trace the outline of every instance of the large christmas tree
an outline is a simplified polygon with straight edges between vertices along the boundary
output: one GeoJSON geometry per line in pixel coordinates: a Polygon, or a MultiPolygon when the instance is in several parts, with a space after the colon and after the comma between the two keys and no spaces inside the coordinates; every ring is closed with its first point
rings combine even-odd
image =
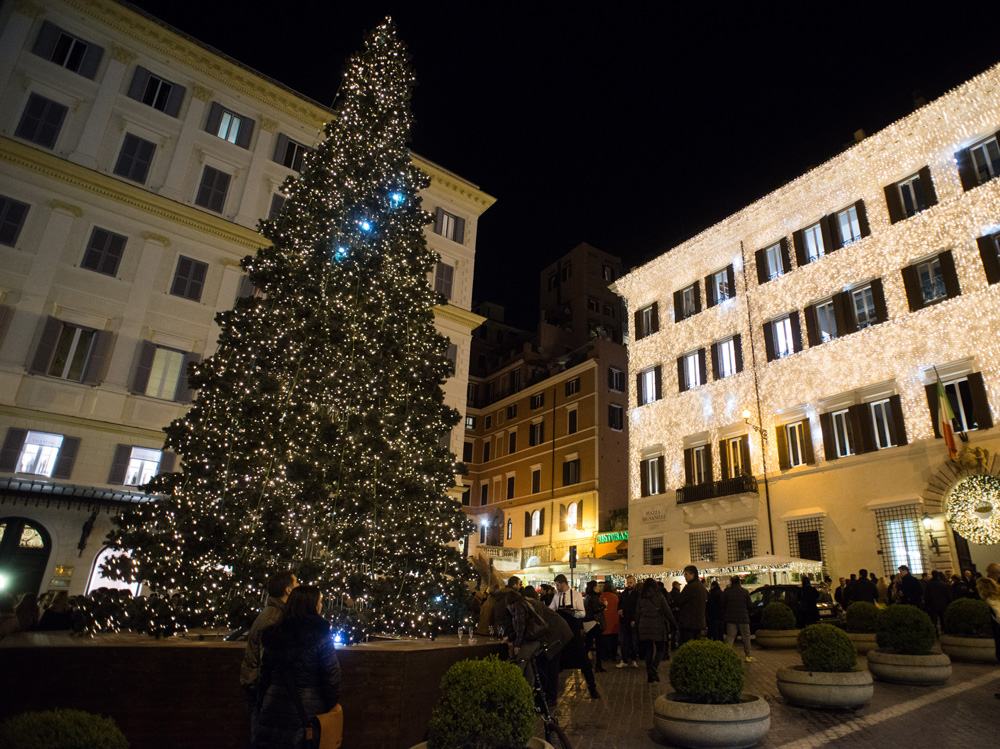
{"type": "Polygon", "coordinates": [[[427,635],[448,626],[468,573],[457,544],[471,529],[457,502],[448,493],[455,476],[455,458],[441,443],[460,416],[444,404],[441,386],[451,371],[446,340],[434,327],[433,307],[444,301],[427,282],[437,257],[427,246],[422,228],[431,221],[417,193],[430,182],[414,165],[406,146],[411,126],[410,98],[414,79],[405,49],[391,20],[370,33],[362,52],[349,61],[332,119],[319,146],[305,158],[300,175],[285,184],[286,201],[278,219],[262,223],[262,234],[272,242],[242,263],[258,292],[218,317],[222,329],[216,354],[193,367],[191,383],[200,390],[189,413],[168,426],[166,446],[182,455],[181,472],[159,476],[147,489],[164,497],[124,513],[111,541],[123,553],[109,565],[114,575],[148,581],[155,589],[180,591],[191,614],[207,621],[238,618],[259,606],[263,582],[270,573],[292,567],[302,581],[321,586],[340,613],[349,612],[349,636],[371,631],[427,635]]]}

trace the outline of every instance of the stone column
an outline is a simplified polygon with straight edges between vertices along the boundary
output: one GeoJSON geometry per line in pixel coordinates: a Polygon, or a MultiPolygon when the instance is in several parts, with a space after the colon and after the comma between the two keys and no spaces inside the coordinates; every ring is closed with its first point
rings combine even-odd
{"type": "Polygon", "coordinates": [[[105,136],[128,66],[135,60],[136,54],[116,44],[112,46],[111,57],[90,111],[76,150],[69,156],[70,160],[86,167],[94,169],[98,168],[97,160],[100,147],[105,136]]]}
{"type": "Polygon", "coordinates": [[[206,106],[213,98],[214,92],[200,85],[194,85],[192,92],[192,96],[172,158],[168,174],[160,193],[164,197],[184,203],[192,202],[193,195],[184,194],[184,181],[188,171],[193,153],[193,145],[198,132],[203,127],[206,106]]]}
{"type": "Polygon", "coordinates": [[[262,118],[256,146],[253,152],[251,162],[243,184],[243,190],[239,203],[239,209],[234,220],[241,225],[255,229],[259,219],[266,215],[267,207],[261,205],[262,176],[265,162],[271,158],[274,148],[273,141],[279,125],[276,121],[266,118],[262,118]]]}
{"type": "Polygon", "coordinates": [[[45,10],[42,5],[32,0],[23,0],[15,3],[14,9],[0,38],[0,91],[6,91],[12,73],[15,67],[15,61],[22,51],[29,48],[28,41],[28,35],[32,25],[36,19],[44,15],[45,10]]]}

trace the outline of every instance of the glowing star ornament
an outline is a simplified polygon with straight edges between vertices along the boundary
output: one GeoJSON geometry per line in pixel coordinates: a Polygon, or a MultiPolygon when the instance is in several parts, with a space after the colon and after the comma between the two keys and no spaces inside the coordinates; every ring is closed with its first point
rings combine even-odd
{"type": "Polygon", "coordinates": [[[1000,479],[988,474],[982,474],[967,477],[960,480],[951,491],[946,500],[946,518],[951,527],[964,538],[974,543],[987,545],[1000,543],[1000,492],[1000,479]]]}

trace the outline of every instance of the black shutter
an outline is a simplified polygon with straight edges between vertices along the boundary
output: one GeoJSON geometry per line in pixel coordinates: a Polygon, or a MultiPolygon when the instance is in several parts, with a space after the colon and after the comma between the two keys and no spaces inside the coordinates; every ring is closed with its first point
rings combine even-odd
{"type": "Polygon", "coordinates": [[[935,382],[925,386],[925,390],[934,434],[935,438],[941,438],[941,434],[938,427],[938,415],[939,407],[937,389],[937,384],[935,382]]]}
{"type": "Polygon", "coordinates": [[[699,379],[701,384],[707,384],[706,352],[704,348],[700,348],[698,351],[699,379]]]}
{"type": "Polygon", "coordinates": [[[770,362],[775,360],[775,351],[773,337],[773,323],[769,322],[765,322],[763,325],[763,336],[765,345],[766,357],[767,361],[770,362]]]}
{"type": "Polygon", "coordinates": [[[205,128],[205,131],[217,136],[221,120],[223,110],[221,105],[217,102],[212,102],[210,106],[205,128]]]}
{"type": "Polygon", "coordinates": [[[767,269],[766,254],[766,249],[761,249],[756,251],[755,252],[755,262],[757,273],[758,284],[761,285],[765,283],[769,280],[769,274],[767,269]]]}
{"type": "Polygon", "coordinates": [[[636,375],[636,405],[640,406],[644,404],[642,380],[642,373],[636,375]]]}
{"type": "Polygon", "coordinates": [[[744,369],[741,335],[736,333],[733,337],[733,345],[735,357],[736,372],[740,372],[744,369]]]}
{"type": "Polygon", "coordinates": [[[673,296],[674,298],[674,311],[675,323],[680,322],[684,317],[684,311],[682,305],[682,291],[675,291],[673,296]]]}
{"type": "Polygon", "coordinates": [[[272,158],[273,161],[280,164],[284,164],[284,160],[288,145],[290,139],[283,133],[279,133],[276,139],[275,149],[272,158]]]}
{"type": "Polygon", "coordinates": [[[103,48],[94,44],[91,42],[87,42],[87,48],[80,66],[79,74],[88,79],[93,80],[95,76],[104,52],[103,48]]]}
{"type": "Polygon", "coordinates": [[[815,459],[810,422],[808,418],[803,418],[802,423],[802,430],[803,452],[805,463],[810,464],[815,464],[815,459]]]}
{"type": "Polygon", "coordinates": [[[836,337],[840,337],[848,334],[849,330],[848,321],[848,309],[849,305],[845,302],[845,294],[841,293],[833,296],[832,300],[836,325],[836,337]]]}
{"type": "Polygon", "coordinates": [[[791,270],[791,263],[788,239],[786,237],[782,237],[779,243],[780,247],[780,251],[783,273],[788,274],[791,270]]]}
{"type": "Polygon", "coordinates": [[[705,475],[706,480],[705,483],[712,483],[714,480],[714,470],[712,450],[711,449],[712,445],[709,441],[704,447],[705,455],[705,466],[706,470],[705,475]]]}
{"type": "Polygon", "coordinates": [[[863,200],[859,199],[855,204],[856,211],[861,235],[862,238],[869,236],[871,232],[869,222],[867,216],[865,204],[863,200]]]}
{"type": "Polygon", "coordinates": [[[237,299],[241,299],[251,297],[254,295],[255,287],[248,276],[242,276],[237,296],[237,299]]]}
{"type": "Polygon", "coordinates": [[[646,461],[640,461],[640,484],[641,496],[644,497],[649,496],[648,470],[646,465],[646,461]]]}
{"type": "Polygon", "coordinates": [[[562,482],[563,486],[569,485],[570,479],[570,461],[563,461],[563,477],[562,482]]]}
{"type": "Polygon", "coordinates": [[[734,268],[732,264],[726,267],[728,293],[731,298],[736,296],[735,275],[734,268]]]}
{"type": "Polygon", "coordinates": [[[701,305],[701,301],[700,282],[696,280],[693,285],[694,291],[694,312],[699,313],[702,309],[701,305]]]}
{"type": "Polygon", "coordinates": [[[170,83],[171,87],[164,110],[164,113],[172,117],[178,117],[184,98],[186,92],[186,88],[175,83],[170,83]]]}
{"type": "Polygon", "coordinates": [[[717,301],[713,281],[713,277],[710,275],[704,278],[706,294],[706,307],[710,309],[716,305],[717,301]]]}
{"type": "Polygon", "coordinates": [[[894,445],[899,446],[906,445],[908,442],[905,426],[905,422],[902,411],[900,395],[896,394],[889,398],[889,409],[890,415],[889,426],[890,436],[894,445]]]}
{"type": "Polygon", "coordinates": [[[898,185],[894,183],[884,187],[885,196],[890,222],[891,225],[906,218],[903,208],[898,185]]]}
{"type": "Polygon", "coordinates": [[[866,404],[852,405],[849,410],[851,418],[854,441],[855,453],[859,454],[871,452],[877,449],[870,405],[866,404]]]}
{"type": "Polygon", "coordinates": [[[184,357],[184,362],[181,372],[174,401],[181,403],[189,403],[192,399],[192,389],[189,384],[188,379],[189,370],[191,365],[200,361],[200,354],[187,352],[184,357]]]}
{"type": "Polygon", "coordinates": [[[713,380],[719,380],[721,377],[719,362],[718,347],[718,343],[712,343],[710,347],[713,376],[713,380]]]}
{"type": "Polygon", "coordinates": [[[251,140],[255,125],[255,121],[249,118],[243,117],[237,136],[236,145],[249,150],[251,140]]]}
{"type": "Polygon", "coordinates": [[[64,436],[53,471],[51,475],[52,478],[67,479],[71,477],[73,467],[78,451],[80,443],[80,438],[64,436]]]}
{"type": "Polygon", "coordinates": [[[879,324],[888,321],[888,316],[882,280],[876,277],[871,283],[871,287],[875,309],[876,319],[879,324]]]}
{"type": "Polygon", "coordinates": [[[655,333],[659,331],[659,326],[658,303],[654,301],[652,305],[651,320],[651,329],[648,333],[655,333]]]}
{"type": "MultiPolygon", "coordinates": [[[[169,451],[162,451],[159,465],[157,475],[169,473],[174,471],[177,454],[169,451]]],[[[466,492],[466,501],[467,503],[468,490],[466,492]]]]}
{"type": "Polygon", "coordinates": [[[825,215],[819,220],[823,242],[824,254],[831,252],[835,250],[833,236],[831,226],[832,228],[833,216],[825,215]]]}
{"type": "Polygon", "coordinates": [[[718,444],[719,449],[721,473],[721,477],[723,480],[731,478],[730,473],[728,453],[725,440],[721,440],[718,444]]]}
{"type": "Polygon", "coordinates": [[[684,361],[684,356],[677,358],[678,389],[678,392],[683,392],[687,389],[686,384],[684,361]]]}
{"type": "Polygon", "coordinates": [[[806,323],[807,339],[810,348],[819,345],[821,341],[821,337],[818,328],[818,323],[816,319],[816,314],[815,305],[808,305],[804,310],[804,314],[806,323]]]}
{"type": "Polygon", "coordinates": [[[43,327],[38,346],[33,357],[27,367],[27,371],[32,374],[47,374],[50,365],[53,357],[56,345],[63,327],[63,323],[54,317],[48,315],[43,327]]]}
{"type": "Polygon", "coordinates": [[[464,244],[465,232],[465,219],[457,216],[455,218],[455,225],[453,241],[454,241],[460,244],[464,244]]]}
{"type": "Polygon", "coordinates": [[[545,509],[544,507],[539,510],[540,521],[539,524],[539,528],[540,534],[545,533],[545,509]]]}
{"type": "Polygon", "coordinates": [[[114,456],[108,478],[107,483],[113,485],[123,485],[126,475],[131,456],[132,446],[125,444],[118,444],[114,456]]]}
{"type": "Polygon", "coordinates": [[[955,154],[955,159],[957,163],[960,178],[963,190],[967,191],[979,185],[978,176],[969,149],[964,149],[955,154]]]}
{"type": "Polygon", "coordinates": [[[1000,281],[1000,253],[998,253],[997,234],[977,238],[977,243],[988,284],[993,284],[1000,281]]]}
{"type": "Polygon", "coordinates": [[[805,245],[803,230],[796,230],[792,235],[794,251],[796,259],[796,263],[799,268],[807,264],[808,260],[808,256],[805,245]]]}
{"type": "Polygon", "coordinates": [[[938,201],[935,188],[933,184],[929,167],[925,165],[918,173],[920,184],[924,199],[925,207],[930,207],[936,205],[938,201]]]}
{"type": "Polygon", "coordinates": [[[778,425],[775,430],[776,440],[776,444],[778,455],[779,469],[786,470],[790,468],[787,444],[787,431],[784,425],[778,425]]]}
{"type": "Polygon", "coordinates": [[[987,395],[984,385],[983,376],[981,372],[978,372],[967,375],[973,402],[973,414],[978,431],[992,428],[993,422],[987,395]]]}
{"type": "Polygon", "coordinates": [[[837,450],[832,415],[824,412],[819,415],[824,447],[825,457],[827,461],[835,460],[839,457],[837,450]]]}
{"type": "Polygon", "coordinates": [[[113,333],[109,331],[97,331],[95,338],[82,378],[82,384],[97,385],[102,381],[106,373],[107,367],[110,361],[109,352],[113,333]]]}
{"type": "MultiPolygon", "coordinates": [[[[434,232],[437,234],[442,235],[443,229],[443,221],[444,211],[442,207],[438,207],[435,213],[434,232]]],[[[558,278],[558,272],[557,274],[557,280],[558,278]]]]}
{"type": "Polygon", "coordinates": [[[793,342],[793,352],[799,352],[803,349],[801,335],[800,319],[798,311],[792,311],[789,316],[793,342]]]}
{"type": "Polygon", "coordinates": [[[743,435],[740,439],[740,445],[742,460],[741,462],[743,467],[742,470],[743,475],[750,476],[752,475],[750,460],[749,443],[749,435],[743,435]]]}
{"type": "Polygon", "coordinates": [[[662,399],[662,367],[658,364],[654,369],[655,395],[655,399],[658,400],[662,399]]]}
{"type": "Polygon", "coordinates": [[[827,226],[830,236],[830,244],[827,252],[832,252],[840,249],[843,245],[843,240],[840,234],[838,216],[835,214],[827,216],[827,226]]]}
{"type": "Polygon", "coordinates": [[[47,60],[51,59],[56,43],[61,32],[61,29],[48,21],[43,21],[41,28],[32,49],[33,53],[42,57],[47,60]]]}
{"type": "Polygon", "coordinates": [[[634,339],[637,341],[644,337],[646,333],[641,327],[640,323],[641,321],[641,316],[640,311],[637,310],[634,314],[634,339]]]}
{"type": "Polygon", "coordinates": [[[901,269],[902,275],[910,313],[920,309],[924,306],[923,297],[916,266],[908,266],[901,269]]]}
{"type": "Polygon", "coordinates": [[[126,95],[130,98],[137,101],[141,101],[151,74],[149,70],[141,66],[136,66],[133,77],[126,95]]]}
{"type": "Polygon", "coordinates": [[[527,511],[525,511],[524,522],[524,537],[530,537],[531,535],[530,513],[527,511]]]}
{"type": "Polygon", "coordinates": [[[2,448],[0,448],[0,471],[11,473],[15,472],[28,431],[27,429],[12,427],[8,429],[2,448]]]}
{"type": "Polygon", "coordinates": [[[693,485],[693,477],[694,473],[693,468],[693,448],[688,448],[683,451],[685,477],[685,485],[689,486],[693,485]]]}
{"type": "Polygon", "coordinates": [[[584,501],[580,500],[578,503],[577,518],[577,528],[584,528],[584,501]]]}
{"type": "Polygon", "coordinates": [[[131,389],[131,393],[141,394],[145,394],[157,346],[149,341],[142,341],[139,346],[136,353],[136,360],[131,389]]]}
{"type": "Polygon", "coordinates": [[[953,255],[951,250],[946,250],[938,256],[941,267],[947,295],[949,299],[957,297],[961,294],[961,290],[955,266],[953,255]]]}
{"type": "Polygon", "coordinates": [[[659,493],[663,493],[666,487],[665,480],[665,456],[660,456],[656,458],[656,467],[658,482],[659,493]]]}

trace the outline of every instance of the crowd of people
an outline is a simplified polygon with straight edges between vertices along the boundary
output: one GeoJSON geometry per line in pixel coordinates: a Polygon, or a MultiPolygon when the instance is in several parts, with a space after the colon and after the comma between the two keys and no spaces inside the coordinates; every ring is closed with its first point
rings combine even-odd
{"type": "Polygon", "coordinates": [[[39,598],[35,593],[25,593],[18,597],[8,594],[0,595],[0,639],[17,632],[73,630],[78,606],[85,597],[81,596],[70,597],[66,591],[52,591],[39,598]]]}

